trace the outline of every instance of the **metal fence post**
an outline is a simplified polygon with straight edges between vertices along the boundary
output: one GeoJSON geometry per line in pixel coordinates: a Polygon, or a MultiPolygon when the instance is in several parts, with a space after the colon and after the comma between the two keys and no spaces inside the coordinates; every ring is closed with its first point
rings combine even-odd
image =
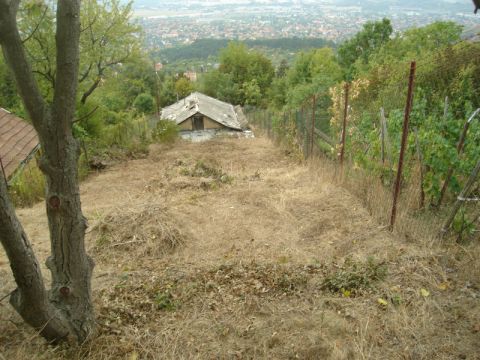
{"type": "Polygon", "coordinates": [[[396,218],[398,197],[399,197],[403,168],[404,157],[407,144],[409,125],[410,114],[413,102],[413,95],[414,83],[416,68],[416,62],[412,60],[411,64],[410,69],[407,100],[405,110],[403,128],[399,161],[397,174],[393,198],[393,202],[391,215],[390,222],[390,229],[393,230],[396,218]]]}
{"type": "Polygon", "coordinates": [[[344,104],[343,125],[342,133],[342,137],[341,144],[342,142],[340,157],[340,163],[343,167],[345,149],[346,139],[346,130],[347,122],[348,110],[349,90],[350,84],[347,82],[345,85],[344,104]]]}

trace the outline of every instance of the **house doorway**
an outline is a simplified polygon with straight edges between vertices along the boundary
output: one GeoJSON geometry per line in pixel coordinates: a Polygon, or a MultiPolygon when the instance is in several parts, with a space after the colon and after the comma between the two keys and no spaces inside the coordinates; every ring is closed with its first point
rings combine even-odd
{"type": "Polygon", "coordinates": [[[193,116],[193,129],[194,131],[199,130],[204,130],[204,122],[203,115],[199,114],[197,114],[193,116]]]}

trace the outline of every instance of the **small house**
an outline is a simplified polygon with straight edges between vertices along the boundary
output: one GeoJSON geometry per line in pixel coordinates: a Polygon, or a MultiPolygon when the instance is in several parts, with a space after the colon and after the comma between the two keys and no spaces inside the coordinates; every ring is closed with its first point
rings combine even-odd
{"type": "Polygon", "coordinates": [[[0,107],[0,175],[9,180],[18,169],[26,165],[40,147],[38,138],[34,127],[22,119],[12,114],[6,110],[0,107]]]}
{"type": "Polygon", "coordinates": [[[211,133],[211,134],[220,132],[229,133],[242,133],[248,129],[248,125],[247,120],[240,106],[235,106],[200,93],[196,91],[187,97],[163,109],[160,118],[168,120],[175,121],[179,127],[183,138],[192,137],[188,133],[194,132],[211,133]]]}

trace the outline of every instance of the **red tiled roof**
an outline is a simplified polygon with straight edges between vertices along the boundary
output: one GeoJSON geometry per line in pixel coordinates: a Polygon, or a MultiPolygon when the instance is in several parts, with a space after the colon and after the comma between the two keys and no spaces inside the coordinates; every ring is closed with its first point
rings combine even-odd
{"type": "Polygon", "coordinates": [[[38,138],[35,130],[32,125],[10,113],[2,108],[0,108],[0,157],[7,179],[11,176],[22,162],[27,158],[38,145],[38,138]]]}

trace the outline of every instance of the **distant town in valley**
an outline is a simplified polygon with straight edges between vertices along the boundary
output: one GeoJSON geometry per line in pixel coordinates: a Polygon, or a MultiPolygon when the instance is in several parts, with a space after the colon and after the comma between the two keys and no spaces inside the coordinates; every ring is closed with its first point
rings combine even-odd
{"type": "Polygon", "coordinates": [[[149,50],[154,50],[190,44],[199,39],[253,40],[258,39],[297,38],[321,38],[339,42],[359,31],[365,22],[388,17],[397,32],[411,27],[423,26],[435,21],[444,20],[454,21],[468,28],[479,24],[473,13],[473,3],[469,0],[427,0],[423,1],[403,0],[322,0],[275,1],[263,0],[199,1],[191,0],[169,1],[147,0],[139,0],[134,3],[134,12],[137,19],[144,29],[146,36],[146,45],[149,50]]]}

